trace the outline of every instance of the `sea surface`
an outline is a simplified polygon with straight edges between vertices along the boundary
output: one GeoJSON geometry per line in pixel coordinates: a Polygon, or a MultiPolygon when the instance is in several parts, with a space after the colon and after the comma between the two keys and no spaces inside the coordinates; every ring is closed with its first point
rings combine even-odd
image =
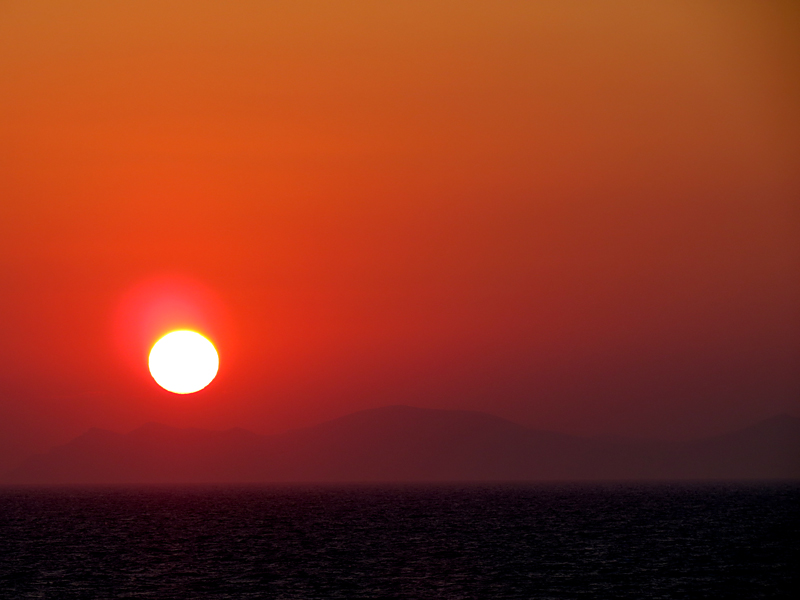
{"type": "Polygon", "coordinates": [[[776,482],[772,484],[704,484],[392,485],[228,487],[0,488],[0,598],[316,599],[359,598],[453,599],[592,598],[788,598],[797,585],[800,566],[800,485],[776,482]]]}

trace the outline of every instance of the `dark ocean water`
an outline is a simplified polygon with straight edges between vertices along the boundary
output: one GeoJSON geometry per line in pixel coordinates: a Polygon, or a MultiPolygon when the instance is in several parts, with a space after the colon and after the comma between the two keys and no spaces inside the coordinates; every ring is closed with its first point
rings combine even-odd
{"type": "Polygon", "coordinates": [[[151,488],[0,488],[0,598],[269,598],[282,599],[389,598],[500,598],[788,598],[798,582],[800,535],[800,486],[794,484],[577,485],[213,487],[151,488]]]}

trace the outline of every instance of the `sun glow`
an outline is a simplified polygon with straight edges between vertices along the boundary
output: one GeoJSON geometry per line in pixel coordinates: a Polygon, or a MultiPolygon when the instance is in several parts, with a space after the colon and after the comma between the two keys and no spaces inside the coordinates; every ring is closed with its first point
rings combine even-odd
{"type": "Polygon", "coordinates": [[[187,394],[196,392],[206,387],[216,376],[219,366],[219,358],[216,350],[211,342],[200,334],[190,330],[179,330],[168,333],[156,342],[149,355],[149,369],[155,381],[166,390],[178,394],[187,394]]]}

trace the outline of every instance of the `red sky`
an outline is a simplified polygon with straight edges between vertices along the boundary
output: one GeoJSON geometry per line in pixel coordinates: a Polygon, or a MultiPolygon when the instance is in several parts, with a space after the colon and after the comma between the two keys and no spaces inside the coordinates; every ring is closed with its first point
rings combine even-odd
{"type": "Polygon", "coordinates": [[[483,410],[541,429],[679,438],[722,432],[780,412],[800,413],[800,12],[789,2],[352,2],[65,1],[7,0],[0,10],[0,467],[96,426],[125,431],[148,421],[219,429],[240,426],[264,433],[306,425],[364,408],[392,404],[483,410]],[[216,341],[221,361],[218,379],[197,395],[177,396],[159,389],[147,373],[146,354],[160,333],[178,326],[195,327],[216,341]]]}

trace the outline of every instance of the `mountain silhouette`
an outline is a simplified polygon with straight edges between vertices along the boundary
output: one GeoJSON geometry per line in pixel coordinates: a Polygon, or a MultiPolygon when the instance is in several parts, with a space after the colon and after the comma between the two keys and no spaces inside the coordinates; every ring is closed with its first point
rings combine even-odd
{"type": "Polygon", "coordinates": [[[239,428],[223,431],[173,428],[151,422],[125,435],[94,428],[64,445],[27,460],[4,478],[5,483],[29,484],[232,483],[262,482],[497,481],[710,479],[779,479],[800,477],[800,420],[783,414],[730,434],[689,442],[665,442],[586,438],[530,429],[501,418],[478,412],[391,406],[358,412],[312,427],[266,437],[239,428]]]}

